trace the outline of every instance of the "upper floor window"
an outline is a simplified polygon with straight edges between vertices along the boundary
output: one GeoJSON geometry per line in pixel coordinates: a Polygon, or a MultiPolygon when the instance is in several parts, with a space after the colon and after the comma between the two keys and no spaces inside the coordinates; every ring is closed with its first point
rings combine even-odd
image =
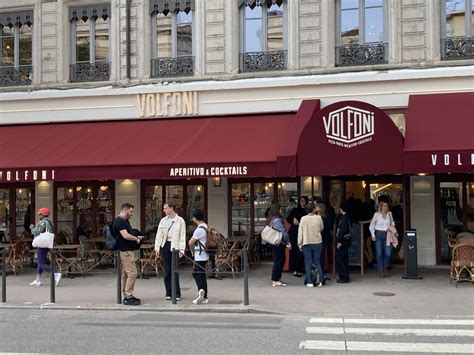
{"type": "Polygon", "coordinates": [[[442,45],[441,47],[443,59],[463,59],[474,58],[473,38],[474,34],[474,0],[443,0],[442,27],[442,45]]]}
{"type": "Polygon", "coordinates": [[[70,8],[71,40],[71,55],[70,78],[70,82],[108,81],[110,77],[110,5],[105,4],[101,5],[94,5],[70,8]]]}
{"type": "Polygon", "coordinates": [[[194,1],[151,0],[150,5],[150,9],[152,28],[152,48],[151,77],[159,77],[176,76],[193,75],[194,71],[193,42],[193,21],[194,1]]]}
{"type": "Polygon", "coordinates": [[[0,14],[0,86],[23,85],[29,85],[32,83],[33,71],[32,49],[33,33],[33,12],[29,11],[23,11],[25,12],[5,13],[0,14]]]}
{"type": "Polygon", "coordinates": [[[337,12],[338,14],[338,32],[336,54],[336,63],[340,66],[355,65],[378,64],[387,63],[388,51],[388,38],[386,18],[386,5],[384,0],[339,0],[337,12]]]}
{"type": "Polygon", "coordinates": [[[287,62],[285,21],[286,17],[285,12],[286,5],[284,0],[240,0],[241,22],[241,42],[240,71],[282,70],[287,68],[287,62]]]}

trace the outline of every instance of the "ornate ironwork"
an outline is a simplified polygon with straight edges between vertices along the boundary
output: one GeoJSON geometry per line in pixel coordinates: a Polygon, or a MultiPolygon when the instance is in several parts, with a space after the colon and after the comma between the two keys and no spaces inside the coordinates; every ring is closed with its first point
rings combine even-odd
{"type": "Polygon", "coordinates": [[[444,39],[442,45],[443,51],[442,59],[446,60],[457,59],[470,59],[474,58],[474,54],[473,37],[452,37],[444,39]]]}
{"type": "Polygon", "coordinates": [[[104,21],[111,16],[110,4],[101,4],[97,5],[90,5],[78,7],[71,7],[69,10],[69,21],[76,21],[79,19],[83,19],[84,22],[91,18],[95,20],[101,17],[104,21]]]}
{"type": "Polygon", "coordinates": [[[30,27],[33,23],[33,11],[19,11],[21,12],[5,13],[0,13],[0,26],[7,26],[12,27],[18,24],[18,25],[22,24],[26,24],[30,27]]]}
{"type": "Polygon", "coordinates": [[[380,64],[387,64],[388,45],[385,43],[371,43],[369,44],[354,44],[342,45],[336,49],[337,66],[369,65],[380,64]]]}
{"type": "Polygon", "coordinates": [[[195,0],[151,0],[149,9],[151,15],[158,13],[168,14],[170,12],[183,11],[187,13],[190,11],[195,9],[195,0]]]}
{"type": "Polygon", "coordinates": [[[110,64],[107,62],[98,62],[94,63],[82,63],[72,64],[70,67],[70,82],[81,82],[104,81],[109,81],[110,75],[110,64]]]}
{"type": "Polygon", "coordinates": [[[194,71],[194,56],[181,56],[174,58],[162,58],[152,59],[151,64],[151,77],[156,78],[164,77],[183,76],[189,76],[193,75],[194,71]]]}
{"type": "Polygon", "coordinates": [[[248,6],[253,9],[257,6],[267,6],[269,9],[272,5],[276,4],[280,7],[284,1],[285,3],[285,0],[240,0],[240,6],[245,5],[243,6],[248,6]]]}
{"type": "Polygon", "coordinates": [[[17,68],[11,67],[0,67],[0,86],[12,86],[27,85],[31,85],[33,76],[33,66],[21,66],[17,68]]]}
{"type": "Polygon", "coordinates": [[[240,70],[243,72],[261,71],[280,70],[285,70],[287,67],[287,59],[286,51],[272,51],[268,52],[249,52],[241,54],[241,61],[240,70]]]}

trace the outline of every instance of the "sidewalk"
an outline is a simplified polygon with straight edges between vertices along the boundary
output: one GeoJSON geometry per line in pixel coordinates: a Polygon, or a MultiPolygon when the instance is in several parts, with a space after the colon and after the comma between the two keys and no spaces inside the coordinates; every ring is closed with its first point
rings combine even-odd
{"type": "Polygon", "coordinates": [[[22,271],[16,276],[11,275],[7,276],[7,304],[0,303],[0,308],[40,308],[121,310],[176,311],[228,312],[268,312],[306,314],[325,316],[343,315],[347,316],[386,317],[440,317],[445,318],[474,317],[474,289],[470,283],[459,284],[457,288],[449,283],[449,267],[422,268],[418,271],[423,280],[401,280],[402,269],[397,266],[392,272],[393,276],[386,279],[379,279],[375,270],[370,270],[363,277],[354,270],[351,275],[353,282],[349,284],[335,284],[336,275],[330,275],[333,280],[326,287],[309,289],[303,286],[303,280],[286,273],[282,278],[288,283],[287,287],[272,287],[270,279],[271,263],[266,263],[251,270],[249,276],[250,307],[243,306],[243,278],[239,276],[234,279],[228,274],[224,280],[208,279],[209,295],[209,305],[194,305],[190,302],[196,297],[196,287],[189,270],[181,274],[182,300],[176,305],[164,300],[164,288],[162,278],[138,279],[135,288],[135,295],[142,299],[142,307],[129,307],[116,304],[116,274],[111,273],[80,276],[73,279],[63,278],[60,286],[56,288],[56,304],[48,304],[50,295],[49,278],[44,277],[42,287],[28,286],[34,277],[34,270],[22,271]],[[375,292],[394,293],[389,297],[375,296],[375,292]]]}

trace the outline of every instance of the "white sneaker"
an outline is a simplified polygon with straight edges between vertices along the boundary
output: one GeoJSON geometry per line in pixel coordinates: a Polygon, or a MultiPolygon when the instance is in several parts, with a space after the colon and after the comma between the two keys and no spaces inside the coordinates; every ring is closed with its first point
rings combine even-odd
{"type": "Polygon", "coordinates": [[[203,302],[205,294],[205,291],[202,289],[201,288],[198,292],[198,296],[194,301],[193,299],[193,303],[197,304],[201,304],[203,302]],[[194,302],[195,301],[197,302],[194,302]]]}
{"type": "Polygon", "coordinates": [[[306,285],[306,287],[311,288],[312,288],[315,286],[311,283],[310,283],[306,285]]]}
{"type": "Polygon", "coordinates": [[[321,282],[317,284],[318,289],[319,288],[323,287],[323,284],[321,282]]]}
{"type": "Polygon", "coordinates": [[[56,273],[54,274],[55,286],[58,286],[61,280],[62,276],[62,274],[60,273],[56,273]]]}
{"type": "Polygon", "coordinates": [[[41,281],[34,280],[34,281],[28,284],[31,286],[41,286],[41,281]]]}
{"type": "Polygon", "coordinates": [[[208,304],[209,302],[207,298],[205,298],[202,302],[202,304],[208,304]]]}

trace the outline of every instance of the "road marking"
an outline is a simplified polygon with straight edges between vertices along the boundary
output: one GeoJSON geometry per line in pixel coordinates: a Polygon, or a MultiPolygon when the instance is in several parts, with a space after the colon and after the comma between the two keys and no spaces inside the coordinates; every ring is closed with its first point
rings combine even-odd
{"type": "Polygon", "coordinates": [[[302,341],[299,346],[300,349],[313,350],[329,350],[356,351],[403,352],[417,352],[440,353],[453,353],[457,354],[464,353],[474,353],[474,344],[462,344],[450,343],[446,344],[438,343],[408,343],[374,342],[367,342],[321,341],[309,340],[307,341],[302,341]]]}
{"type": "Polygon", "coordinates": [[[311,318],[309,323],[332,324],[380,324],[387,325],[385,324],[400,325],[411,325],[415,324],[420,325],[467,325],[474,326],[474,319],[354,319],[332,318],[311,318]]]}
{"type": "Polygon", "coordinates": [[[392,328],[353,328],[331,327],[307,327],[305,331],[309,334],[357,334],[362,335],[381,334],[389,336],[413,335],[420,336],[440,336],[463,337],[474,337],[474,331],[466,329],[414,329],[392,328]]]}

